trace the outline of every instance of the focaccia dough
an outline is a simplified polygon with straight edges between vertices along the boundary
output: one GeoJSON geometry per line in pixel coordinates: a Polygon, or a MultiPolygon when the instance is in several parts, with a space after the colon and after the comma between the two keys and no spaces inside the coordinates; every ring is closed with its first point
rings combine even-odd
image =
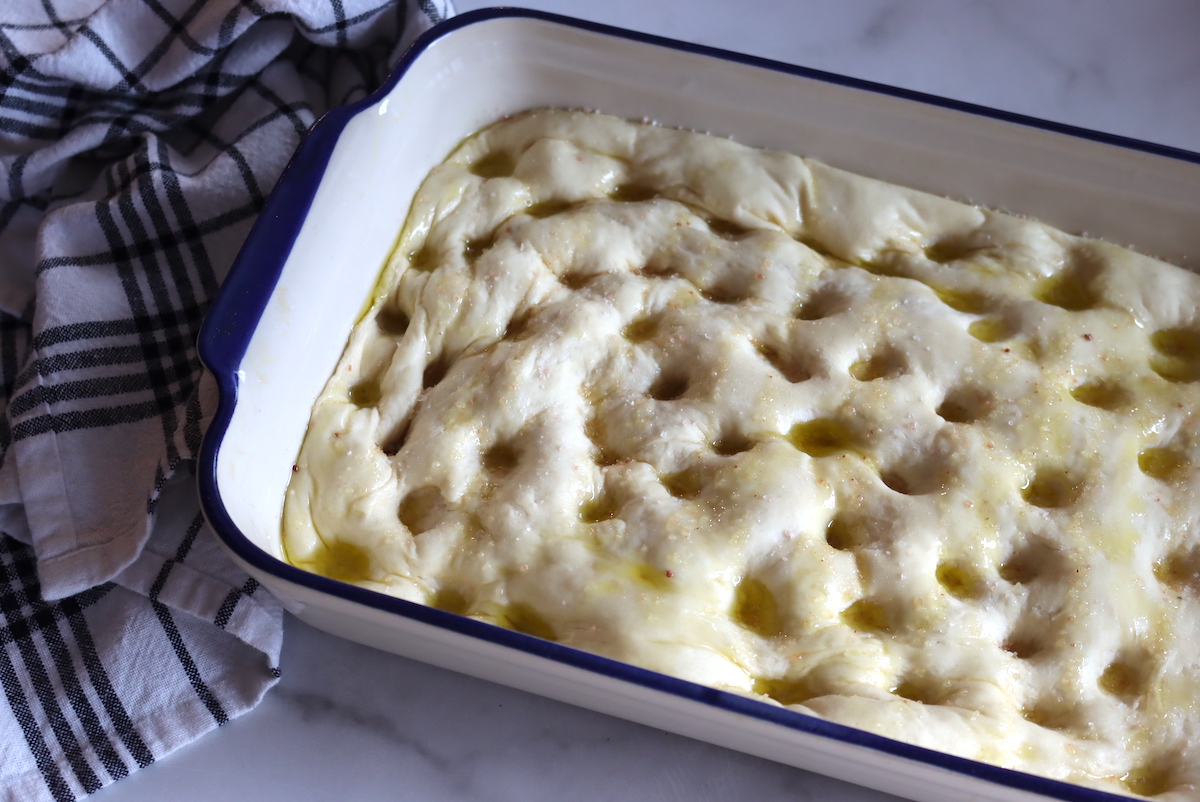
{"type": "Polygon", "coordinates": [[[1115,791],[1197,800],[1200,685],[1200,454],[1194,413],[1200,408],[1200,277],[1116,246],[719,138],[584,113],[538,112],[507,119],[469,139],[426,179],[376,296],[315,408],[285,505],[284,544],[293,563],[359,585],[942,751],[1115,791]]]}

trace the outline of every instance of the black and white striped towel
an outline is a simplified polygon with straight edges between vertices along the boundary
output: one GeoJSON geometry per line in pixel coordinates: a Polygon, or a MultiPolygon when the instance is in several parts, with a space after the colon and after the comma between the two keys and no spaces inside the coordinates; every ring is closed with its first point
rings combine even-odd
{"type": "Polygon", "coordinates": [[[278,604],[229,562],[200,518],[189,468],[215,401],[210,381],[202,377],[194,342],[208,303],[285,163],[312,121],[327,108],[360,98],[380,81],[404,45],[451,11],[448,0],[2,0],[0,7],[0,476],[0,800],[73,800],[122,777],[253,707],[277,678],[282,626],[278,604]]]}

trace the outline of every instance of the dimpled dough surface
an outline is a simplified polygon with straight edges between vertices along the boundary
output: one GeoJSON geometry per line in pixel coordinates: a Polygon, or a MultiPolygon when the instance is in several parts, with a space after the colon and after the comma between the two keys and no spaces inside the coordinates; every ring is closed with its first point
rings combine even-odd
{"type": "Polygon", "coordinates": [[[506,119],[466,141],[423,182],[390,265],[315,409],[285,503],[285,546],[293,563],[355,584],[932,748],[1082,784],[1173,799],[1200,799],[1198,744],[1200,451],[1194,417],[1200,401],[1200,278],[1119,247],[723,139],[584,113],[537,112],[506,119]]]}

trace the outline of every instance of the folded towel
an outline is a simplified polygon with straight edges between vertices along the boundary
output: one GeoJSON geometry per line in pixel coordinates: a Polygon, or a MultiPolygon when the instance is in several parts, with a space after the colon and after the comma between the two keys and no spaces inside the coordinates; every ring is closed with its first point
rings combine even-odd
{"type": "Polygon", "coordinates": [[[190,467],[215,403],[212,381],[200,369],[194,341],[209,302],[287,160],[317,115],[371,92],[415,35],[453,12],[448,0],[19,0],[0,7],[0,413],[0,788],[0,800],[71,800],[95,791],[251,708],[277,679],[282,627],[280,607],[221,551],[199,513],[190,467]]]}

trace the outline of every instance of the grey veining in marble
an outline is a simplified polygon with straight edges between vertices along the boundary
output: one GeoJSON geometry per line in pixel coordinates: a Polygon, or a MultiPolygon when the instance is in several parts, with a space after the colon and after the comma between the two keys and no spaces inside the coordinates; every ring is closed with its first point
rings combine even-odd
{"type": "MultiPolygon", "coordinates": [[[[97,802],[249,798],[265,802],[340,799],[421,800],[703,800],[732,799],[864,802],[888,796],[418,664],[336,639],[292,620],[286,632],[282,681],[255,712],[96,795],[97,802]]],[[[1200,4],[1187,0],[1018,0],[963,2],[940,0],[806,0],[742,3],[731,0],[605,0],[539,0],[533,7],[753,54],[1200,151],[1200,4]]],[[[456,0],[460,11],[486,5],[472,0],[456,0]]]]}

